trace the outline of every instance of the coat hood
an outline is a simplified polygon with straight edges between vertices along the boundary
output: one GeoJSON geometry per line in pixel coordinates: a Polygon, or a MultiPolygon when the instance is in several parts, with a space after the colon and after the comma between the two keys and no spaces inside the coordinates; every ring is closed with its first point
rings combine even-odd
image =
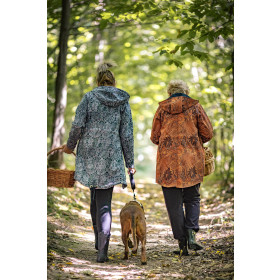
{"type": "Polygon", "coordinates": [[[177,114],[182,113],[182,112],[199,103],[199,101],[185,96],[175,96],[177,97],[172,97],[165,100],[159,103],[159,106],[165,111],[171,114],[177,114]]]}
{"type": "Polygon", "coordinates": [[[130,97],[128,93],[126,91],[116,88],[112,86],[100,86],[96,88],[95,88],[92,92],[97,99],[103,104],[110,107],[116,107],[123,104],[127,102],[130,97]]]}

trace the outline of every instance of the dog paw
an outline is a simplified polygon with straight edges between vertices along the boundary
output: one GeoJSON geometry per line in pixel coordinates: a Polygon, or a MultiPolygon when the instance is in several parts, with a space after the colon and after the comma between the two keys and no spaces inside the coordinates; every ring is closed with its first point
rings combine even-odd
{"type": "Polygon", "coordinates": [[[142,262],[141,260],[141,265],[147,265],[147,262],[142,262]]]}

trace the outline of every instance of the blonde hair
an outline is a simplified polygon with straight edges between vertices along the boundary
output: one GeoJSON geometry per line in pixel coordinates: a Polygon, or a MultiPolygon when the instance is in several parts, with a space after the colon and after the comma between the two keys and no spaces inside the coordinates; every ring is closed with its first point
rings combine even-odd
{"type": "Polygon", "coordinates": [[[115,78],[114,75],[109,69],[110,68],[116,65],[112,62],[105,62],[101,64],[100,64],[97,69],[97,74],[96,81],[98,86],[115,86],[116,84],[115,78]]]}
{"type": "Polygon", "coordinates": [[[168,85],[167,90],[168,94],[171,95],[175,93],[183,93],[188,94],[189,92],[189,88],[187,84],[184,81],[180,80],[171,80],[168,85]]]}

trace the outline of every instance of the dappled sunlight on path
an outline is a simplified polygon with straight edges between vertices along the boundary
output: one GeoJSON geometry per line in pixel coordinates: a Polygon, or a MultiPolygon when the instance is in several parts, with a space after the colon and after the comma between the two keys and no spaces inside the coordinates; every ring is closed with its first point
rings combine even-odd
{"type": "Polygon", "coordinates": [[[202,199],[200,223],[201,229],[197,236],[201,243],[205,246],[204,250],[198,252],[190,251],[190,256],[180,258],[171,252],[179,247],[173,237],[160,186],[153,184],[137,184],[136,197],[144,205],[147,227],[147,266],[141,265],[139,249],[137,255],[130,256],[129,260],[122,260],[124,249],[121,239],[121,228],[119,218],[119,214],[122,207],[133,198],[132,189],[126,189],[116,186],[114,190],[112,204],[112,214],[113,218],[109,251],[109,262],[104,264],[96,263],[97,252],[94,247],[94,237],[89,209],[89,190],[82,187],[60,190],[53,188],[48,188],[48,194],[50,206],[48,220],[48,279],[181,279],[232,279],[233,275],[233,200],[229,200],[223,203],[216,201],[206,203],[206,199],[202,199]]]}

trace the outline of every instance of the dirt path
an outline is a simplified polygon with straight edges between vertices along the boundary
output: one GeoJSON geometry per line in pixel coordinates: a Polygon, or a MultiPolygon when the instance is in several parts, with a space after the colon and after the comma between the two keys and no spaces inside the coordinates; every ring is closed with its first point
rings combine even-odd
{"type": "Polygon", "coordinates": [[[102,264],[96,262],[97,253],[94,247],[94,238],[89,211],[89,189],[78,187],[72,189],[62,189],[48,188],[48,204],[49,208],[48,225],[48,279],[183,279],[187,280],[196,279],[212,280],[233,279],[233,198],[222,203],[218,201],[210,202],[202,198],[200,222],[201,229],[197,236],[198,240],[205,246],[204,250],[198,252],[190,251],[190,256],[185,256],[180,259],[171,252],[178,249],[177,241],[173,237],[160,186],[147,184],[137,184],[137,199],[144,205],[147,225],[147,265],[143,266],[140,262],[140,254],[130,257],[128,261],[122,260],[124,249],[121,239],[121,229],[119,221],[119,214],[121,209],[132,197],[132,190],[122,190],[120,186],[115,187],[113,196],[112,209],[113,218],[109,251],[109,262],[102,264]]]}

